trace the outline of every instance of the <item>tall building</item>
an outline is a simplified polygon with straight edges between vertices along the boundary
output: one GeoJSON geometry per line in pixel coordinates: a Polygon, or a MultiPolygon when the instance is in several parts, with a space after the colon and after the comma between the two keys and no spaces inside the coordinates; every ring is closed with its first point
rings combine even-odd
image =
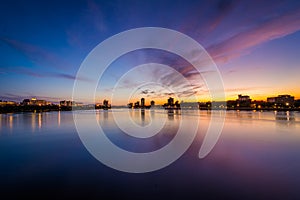
{"type": "Polygon", "coordinates": [[[104,99],[103,102],[103,107],[109,107],[108,100],[104,99]]]}
{"type": "Polygon", "coordinates": [[[174,98],[170,97],[168,100],[168,106],[173,106],[174,104],[174,98]]]}
{"type": "Polygon", "coordinates": [[[145,99],[143,98],[141,98],[141,107],[145,107],[145,99]]]}

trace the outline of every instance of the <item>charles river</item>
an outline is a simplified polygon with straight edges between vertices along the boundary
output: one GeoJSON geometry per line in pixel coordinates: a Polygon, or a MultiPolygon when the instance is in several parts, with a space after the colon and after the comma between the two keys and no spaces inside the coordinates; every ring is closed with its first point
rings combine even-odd
{"type": "MultiPolygon", "coordinates": [[[[110,198],[135,199],[156,199],[161,198],[176,199],[300,199],[300,112],[281,112],[227,111],[223,130],[218,141],[210,153],[204,159],[199,159],[198,153],[208,128],[212,112],[224,112],[222,111],[205,111],[195,110],[187,112],[159,110],[140,110],[116,109],[114,110],[96,110],[96,117],[107,137],[116,145],[128,151],[137,152],[145,152],[157,150],[168,144],[174,137],[182,121],[198,117],[198,131],[195,139],[188,150],[177,160],[168,166],[156,171],[145,173],[125,173],[106,166],[93,157],[82,143],[76,130],[72,111],[58,112],[28,113],[0,114],[0,195],[12,198],[17,197],[32,197],[56,199],[69,199],[73,198],[90,199],[110,198]],[[148,138],[135,138],[124,133],[116,123],[113,112],[125,120],[130,120],[138,125],[143,127],[155,121],[163,121],[164,125],[158,134],[148,138]]],[[[87,120],[93,115],[94,111],[73,111],[87,120]]]]}

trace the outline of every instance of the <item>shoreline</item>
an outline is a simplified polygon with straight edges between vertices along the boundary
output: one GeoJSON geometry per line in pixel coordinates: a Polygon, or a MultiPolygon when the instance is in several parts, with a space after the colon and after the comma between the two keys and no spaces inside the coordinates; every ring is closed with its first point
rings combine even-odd
{"type": "MultiPolygon", "coordinates": [[[[0,107],[0,114],[4,114],[23,113],[32,113],[53,112],[66,111],[87,110],[102,110],[119,109],[121,108],[116,107],[115,109],[114,107],[106,109],[102,108],[94,107],[69,107],[49,106],[8,106],[4,107],[0,107]]],[[[196,109],[191,109],[194,110],[209,111],[216,110],[237,111],[242,111],[240,112],[247,111],[251,111],[266,112],[270,111],[287,112],[287,111],[300,112],[300,108],[263,108],[259,109],[247,108],[241,108],[237,109],[233,108],[221,109],[215,109],[200,108],[196,109]]],[[[136,110],[144,110],[142,109],[133,109],[136,110]]],[[[184,109],[175,109],[178,110],[186,110],[184,109]]],[[[127,109],[126,107],[122,108],[123,109],[127,109]]],[[[168,109],[166,110],[170,110],[172,109],[168,109]]]]}

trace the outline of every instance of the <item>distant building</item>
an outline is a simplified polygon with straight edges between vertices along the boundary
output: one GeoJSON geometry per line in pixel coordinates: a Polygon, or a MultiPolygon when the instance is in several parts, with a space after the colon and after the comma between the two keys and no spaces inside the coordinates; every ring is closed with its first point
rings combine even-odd
{"type": "Polygon", "coordinates": [[[110,109],[111,107],[111,105],[110,105],[108,100],[104,99],[103,101],[103,105],[102,108],[105,109],[110,109]]]}
{"type": "Polygon", "coordinates": [[[108,107],[109,106],[108,101],[109,100],[104,99],[103,102],[103,107],[108,107]]]}
{"type": "Polygon", "coordinates": [[[43,106],[50,105],[51,103],[44,100],[39,100],[35,98],[31,98],[33,99],[28,100],[30,99],[24,99],[22,103],[22,105],[26,105],[37,106],[43,106]]]}
{"type": "Polygon", "coordinates": [[[59,102],[61,103],[58,105],[63,106],[70,107],[75,105],[75,102],[73,101],[68,101],[64,100],[59,102]]]}
{"type": "Polygon", "coordinates": [[[268,97],[267,100],[268,103],[275,103],[276,101],[276,97],[268,97]]]}
{"type": "Polygon", "coordinates": [[[236,99],[237,105],[236,103],[237,108],[250,108],[251,106],[251,101],[250,96],[246,95],[243,95],[239,94],[238,97],[237,101],[236,99]]]}
{"type": "Polygon", "coordinates": [[[151,102],[151,106],[155,106],[155,101],[152,100],[151,102]]]}
{"type": "Polygon", "coordinates": [[[127,104],[128,108],[132,108],[133,107],[133,103],[129,103],[127,104]]]}
{"type": "Polygon", "coordinates": [[[293,107],[294,105],[295,99],[294,101],[294,96],[289,95],[285,94],[286,95],[279,95],[276,97],[269,97],[267,98],[267,102],[273,105],[273,107],[279,108],[282,107],[293,107]]]}
{"type": "Polygon", "coordinates": [[[162,106],[166,109],[180,109],[180,104],[177,100],[174,105],[174,98],[170,97],[167,101],[167,103],[166,103],[162,106]]]}
{"type": "Polygon", "coordinates": [[[141,98],[141,106],[142,108],[145,107],[145,99],[143,98],[141,98]]]}
{"type": "Polygon", "coordinates": [[[251,102],[251,108],[256,110],[257,108],[258,110],[264,108],[265,102],[260,100],[261,101],[255,100],[251,102]]]}
{"type": "Polygon", "coordinates": [[[140,106],[140,104],[138,100],[136,103],[135,101],[134,108],[139,108],[140,106]]]}
{"type": "Polygon", "coordinates": [[[300,108],[300,99],[296,100],[295,99],[294,106],[296,108],[300,108]]]}
{"type": "Polygon", "coordinates": [[[24,105],[30,105],[30,99],[24,99],[21,104],[24,105]]]}
{"type": "Polygon", "coordinates": [[[294,97],[290,95],[279,95],[276,99],[275,103],[283,106],[293,106],[294,102],[294,97]]]}
{"type": "Polygon", "coordinates": [[[16,102],[12,101],[2,101],[1,99],[0,103],[0,107],[9,106],[14,106],[18,105],[16,102]]]}
{"type": "Polygon", "coordinates": [[[174,104],[174,98],[170,97],[168,100],[167,106],[168,105],[169,106],[173,106],[174,104]]]}
{"type": "Polygon", "coordinates": [[[237,101],[247,101],[252,100],[249,98],[251,97],[247,95],[243,95],[239,94],[238,97],[237,101]]]}
{"type": "Polygon", "coordinates": [[[237,106],[237,101],[233,100],[228,100],[226,103],[226,108],[229,109],[235,109],[237,106]]]}

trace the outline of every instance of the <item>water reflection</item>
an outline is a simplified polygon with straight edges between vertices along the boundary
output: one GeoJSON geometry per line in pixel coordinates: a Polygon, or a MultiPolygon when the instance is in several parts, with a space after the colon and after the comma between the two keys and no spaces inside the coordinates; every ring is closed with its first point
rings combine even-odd
{"type": "Polygon", "coordinates": [[[40,112],[38,115],[38,128],[41,129],[42,127],[42,115],[40,112]]]}
{"type": "Polygon", "coordinates": [[[9,127],[11,131],[13,128],[13,116],[14,115],[10,114],[8,120],[9,118],[9,127]]]}
{"type": "Polygon", "coordinates": [[[106,121],[108,118],[108,113],[109,111],[108,110],[104,110],[103,112],[103,116],[106,121]]]}
{"type": "Polygon", "coordinates": [[[67,125],[73,125],[73,119],[69,117],[72,116],[72,112],[43,112],[39,113],[21,113],[5,114],[1,114],[0,117],[0,129],[1,133],[13,133],[21,131],[34,133],[35,132],[41,132],[46,129],[49,128],[58,128],[63,127],[67,125]]]}
{"type": "Polygon", "coordinates": [[[259,111],[227,111],[226,114],[226,118],[228,119],[232,119],[259,120],[279,121],[294,122],[300,122],[299,112],[289,111],[265,111],[267,112],[259,111]]]}
{"type": "Polygon", "coordinates": [[[276,111],[274,112],[275,116],[275,119],[278,120],[291,121],[295,121],[295,117],[294,112],[286,111],[276,111]]]}
{"type": "Polygon", "coordinates": [[[141,109],[141,116],[142,126],[145,126],[145,110],[143,109],[141,109]]]}
{"type": "MultiPolygon", "coordinates": [[[[96,112],[96,116],[98,121],[109,126],[115,126],[114,119],[112,115],[112,111],[118,114],[124,122],[128,124],[130,120],[138,126],[145,127],[162,120],[174,121],[173,124],[180,120],[180,115],[198,115],[204,119],[210,119],[211,113],[216,111],[198,111],[200,110],[192,111],[171,110],[137,109],[130,110],[124,109],[119,110],[101,110],[96,112]]],[[[1,133],[9,132],[11,133],[20,130],[30,130],[31,132],[42,131],[46,128],[50,127],[53,128],[62,128],[67,125],[73,125],[73,119],[68,115],[72,115],[72,112],[51,112],[47,113],[30,113],[0,114],[0,129],[1,133]]],[[[272,111],[268,112],[252,111],[226,111],[226,121],[234,120],[243,123],[250,123],[257,124],[257,121],[272,121],[280,126],[284,126],[299,125],[300,121],[300,113],[291,111],[272,111]]],[[[89,117],[89,111],[81,112],[89,117]]]]}
{"type": "Polygon", "coordinates": [[[58,127],[60,127],[61,123],[61,111],[58,111],[57,113],[57,117],[58,127]]]}
{"type": "Polygon", "coordinates": [[[31,126],[33,133],[35,131],[36,123],[36,121],[35,114],[32,114],[31,117],[31,126]]]}
{"type": "MultiPolygon", "coordinates": [[[[19,114],[0,114],[0,153],[1,163],[0,168],[2,184],[2,192],[8,188],[12,190],[35,192],[37,187],[41,185],[56,191],[68,190],[72,193],[81,189],[97,191],[99,187],[111,189],[128,191],[132,188],[138,189],[148,195],[150,185],[158,184],[158,188],[166,187],[170,190],[179,187],[178,182],[173,181],[175,176],[180,182],[186,195],[196,191],[207,192],[206,184],[210,183],[210,193],[219,193],[227,197],[227,191],[242,192],[249,191],[249,195],[254,191],[259,191],[261,195],[270,194],[270,199],[291,195],[299,196],[299,165],[300,137],[299,133],[300,123],[300,112],[236,112],[230,111],[226,113],[226,120],[221,137],[211,153],[204,160],[200,160],[197,155],[207,129],[211,114],[218,111],[138,110],[119,110],[115,111],[127,124],[130,117],[136,122],[142,122],[146,125],[148,121],[152,120],[150,124],[166,120],[166,124],[161,132],[151,138],[141,139],[135,139],[123,133],[115,124],[112,110],[101,110],[96,112],[97,117],[111,141],[123,149],[134,152],[147,152],[157,150],[168,144],[174,137],[182,119],[190,120],[194,116],[199,115],[201,123],[199,127],[198,137],[185,154],[173,164],[162,170],[152,173],[135,175],[119,173],[95,161],[82,145],[76,132],[74,125],[72,112],[27,113],[19,114]],[[26,133],[41,132],[46,134],[37,137],[26,133]],[[54,177],[61,177],[61,183],[56,187],[54,177]],[[6,133],[23,134],[22,137],[14,137],[6,133]],[[91,183],[84,188],[78,185],[78,181],[84,184],[91,183]],[[20,176],[23,182],[18,181],[20,176]],[[69,173],[64,173],[67,168],[69,173]],[[287,128],[287,124],[293,125],[287,128]]],[[[86,111],[75,111],[88,120],[92,112],[86,111]]],[[[152,190],[156,193],[156,187],[152,190]]]]}

